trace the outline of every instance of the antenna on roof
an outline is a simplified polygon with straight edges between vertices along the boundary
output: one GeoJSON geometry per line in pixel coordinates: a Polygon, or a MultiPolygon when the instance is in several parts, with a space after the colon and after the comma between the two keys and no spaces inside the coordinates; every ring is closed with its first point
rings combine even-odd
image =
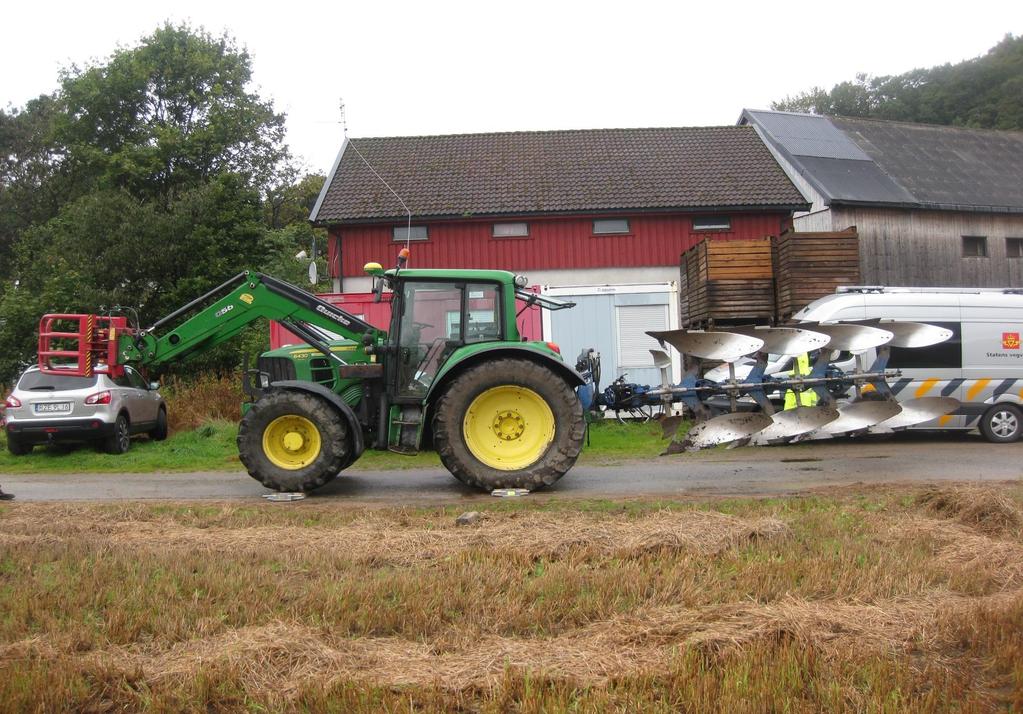
{"type": "Polygon", "coordinates": [[[410,209],[401,197],[372,166],[348,135],[345,104],[343,98],[339,98],[339,107],[344,136],[347,142],[367,167],[373,174],[397,199],[408,215],[408,219],[404,255],[406,259],[409,253],[409,248],[411,232],[411,221],[412,215],[410,209]]]}

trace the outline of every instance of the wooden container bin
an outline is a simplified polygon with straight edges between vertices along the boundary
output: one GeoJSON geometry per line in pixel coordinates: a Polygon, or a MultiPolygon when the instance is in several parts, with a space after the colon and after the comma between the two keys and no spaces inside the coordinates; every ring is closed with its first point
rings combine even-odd
{"type": "Polygon", "coordinates": [[[702,326],[716,322],[733,323],[771,320],[774,315],[774,285],[772,267],[772,246],[770,236],[761,239],[739,240],[704,240],[682,255],[683,290],[687,308],[682,312],[683,324],[690,326],[702,326]]]}
{"type": "Polygon", "coordinates": [[[785,321],[793,314],[820,297],[834,293],[838,286],[860,284],[860,279],[858,234],[854,226],[843,231],[831,232],[804,232],[786,231],[774,241],[774,271],[775,275],[777,316],[779,322],[785,321]]]}

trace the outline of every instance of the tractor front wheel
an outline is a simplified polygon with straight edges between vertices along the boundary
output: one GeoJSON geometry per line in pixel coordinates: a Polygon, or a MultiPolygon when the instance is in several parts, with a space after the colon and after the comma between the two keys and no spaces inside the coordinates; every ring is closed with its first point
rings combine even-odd
{"type": "Polygon", "coordinates": [[[344,419],[330,404],[316,396],[298,391],[276,390],[266,394],[251,407],[241,421],[237,440],[240,458],[250,475],[268,488],[288,492],[305,492],[322,486],[334,478],[350,462],[352,439],[344,419]]]}
{"type": "Polygon", "coordinates": [[[486,490],[501,488],[522,488],[533,490],[553,484],[573,466],[580,452],[585,432],[582,406],[575,393],[565,380],[542,365],[523,359],[506,358],[474,366],[455,378],[437,404],[433,419],[434,444],[445,467],[461,482],[486,490]]]}

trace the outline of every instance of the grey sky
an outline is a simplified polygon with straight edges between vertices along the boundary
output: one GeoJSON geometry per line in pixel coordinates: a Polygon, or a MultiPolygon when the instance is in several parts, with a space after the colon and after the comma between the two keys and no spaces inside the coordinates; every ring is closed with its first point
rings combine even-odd
{"type": "Polygon", "coordinates": [[[37,94],[54,90],[59,67],[106,56],[119,44],[130,46],[164,20],[187,21],[216,33],[226,30],[253,53],[255,79],[262,93],[288,114],[289,145],[313,170],[327,171],[340,145],[338,98],[345,97],[350,135],[371,136],[575,128],[733,124],[742,107],[767,108],[772,101],[817,85],[829,87],[858,73],[887,74],[978,56],[1008,33],[1023,34],[1023,2],[966,2],[762,2],[758,3],[548,2],[289,2],[272,4],[181,0],[172,3],[78,2],[10,3],[4,9],[4,40],[0,45],[0,104],[18,106],[37,94]]]}

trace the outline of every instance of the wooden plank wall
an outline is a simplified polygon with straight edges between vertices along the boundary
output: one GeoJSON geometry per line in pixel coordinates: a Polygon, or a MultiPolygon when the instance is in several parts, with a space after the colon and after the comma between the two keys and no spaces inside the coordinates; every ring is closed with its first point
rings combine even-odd
{"type": "Polygon", "coordinates": [[[773,253],[776,290],[776,318],[782,322],[814,300],[834,292],[838,286],[861,284],[858,230],[854,226],[842,231],[816,232],[786,231],[775,240],[773,253]]]}
{"type": "Polygon", "coordinates": [[[774,314],[774,288],[771,237],[758,239],[742,240],[704,240],[682,255],[682,289],[686,308],[683,315],[683,324],[691,326],[728,322],[770,321],[774,314]]]}
{"type": "MultiPolygon", "coordinates": [[[[1006,247],[1006,238],[1023,238],[1023,215],[835,206],[830,209],[834,225],[857,225],[860,237],[861,276],[865,284],[926,287],[1023,287],[1023,258],[1008,257],[1006,247]],[[982,236],[987,238],[988,257],[963,257],[962,252],[962,236],[982,236]]],[[[801,218],[795,222],[802,228],[801,218]]]]}

